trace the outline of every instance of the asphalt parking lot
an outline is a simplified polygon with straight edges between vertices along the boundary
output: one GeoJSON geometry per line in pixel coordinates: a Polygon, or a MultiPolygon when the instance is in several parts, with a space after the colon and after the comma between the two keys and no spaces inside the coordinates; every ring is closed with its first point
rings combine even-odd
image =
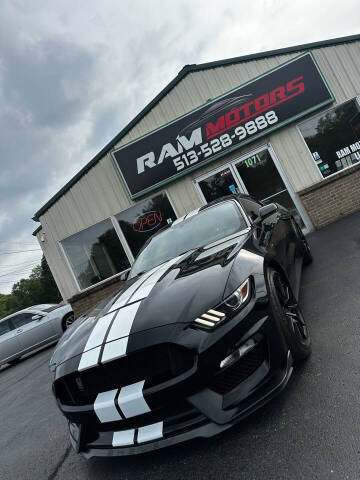
{"type": "Polygon", "coordinates": [[[58,410],[52,397],[48,361],[52,352],[50,348],[21,361],[18,365],[0,369],[0,479],[147,479],[151,478],[172,480],[205,478],[210,479],[356,479],[360,478],[360,290],[360,213],[356,213],[308,236],[315,259],[314,263],[304,270],[301,293],[301,301],[312,336],[313,352],[307,363],[297,368],[286,390],[269,404],[235,427],[220,435],[209,439],[200,439],[149,454],[123,458],[85,460],[74,453],[69,444],[66,422],[58,410]]]}

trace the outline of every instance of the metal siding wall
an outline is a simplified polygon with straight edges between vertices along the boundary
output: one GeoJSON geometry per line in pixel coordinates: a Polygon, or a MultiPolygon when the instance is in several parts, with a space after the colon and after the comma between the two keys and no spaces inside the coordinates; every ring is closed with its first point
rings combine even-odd
{"type": "MultiPolygon", "coordinates": [[[[121,180],[108,154],[84,176],[40,218],[46,238],[46,242],[40,242],[56,281],[65,300],[77,293],[76,285],[58,245],[58,241],[67,237],[131,206],[133,202],[129,199],[121,180]]],[[[118,147],[135,139],[205,103],[209,98],[213,98],[261,74],[298,55],[299,52],[210,69],[189,74],[164,98],[119,142],[118,147]]],[[[299,191],[321,180],[321,176],[302,138],[295,125],[291,125],[261,140],[204,167],[193,173],[165,186],[177,211],[180,216],[201,204],[193,185],[192,180],[198,176],[267,142],[271,143],[284,170],[295,191],[299,191]]],[[[360,42],[356,42],[312,50],[330,86],[338,104],[360,93],[360,42]]]]}

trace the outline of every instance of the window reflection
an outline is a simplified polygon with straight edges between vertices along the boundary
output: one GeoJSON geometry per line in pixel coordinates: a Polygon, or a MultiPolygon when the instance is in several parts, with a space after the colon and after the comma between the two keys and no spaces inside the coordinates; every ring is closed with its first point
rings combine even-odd
{"type": "Polygon", "coordinates": [[[330,175],[360,162],[360,110],[359,105],[355,98],[324,113],[320,114],[301,124],[299,128],[323,177],[330,175]]]}
{"type": "Polygon", "coordinates": [[[114,275],[130,267],[129,261],[111,222],[109,218],[62,241],[61,243],[68,258],[74,273],[81,288],[86,288],[114,275]]]}

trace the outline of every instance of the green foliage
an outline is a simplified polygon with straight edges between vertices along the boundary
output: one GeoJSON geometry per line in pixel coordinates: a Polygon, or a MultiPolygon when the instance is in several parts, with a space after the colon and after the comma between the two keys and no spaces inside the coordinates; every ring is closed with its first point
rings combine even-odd
{"type": "Polygon", "coordinates": [[[40,265],[34,267],[29,277],[30,278],[24,278],[13,285],[12,292],[11,294],[7,295],[0,294],[0,318],[33,305],[45,303],[56,303],[60,302],[62,298],[54,280],[48,265],[44,256],[43,256],[40,265]]]}

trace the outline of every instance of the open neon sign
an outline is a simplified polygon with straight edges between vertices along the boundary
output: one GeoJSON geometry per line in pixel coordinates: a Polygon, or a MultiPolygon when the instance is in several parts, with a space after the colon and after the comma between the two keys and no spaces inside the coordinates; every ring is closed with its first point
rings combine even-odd
{"type": "Polygon", "coordinates": [[[159,209],[159,211],[150,211],[143,214],[136,219],[132,226],[134,231],[137,232],[144,233],[155,229],[161,224],[163,219],[162,213],[159,209]]]}

